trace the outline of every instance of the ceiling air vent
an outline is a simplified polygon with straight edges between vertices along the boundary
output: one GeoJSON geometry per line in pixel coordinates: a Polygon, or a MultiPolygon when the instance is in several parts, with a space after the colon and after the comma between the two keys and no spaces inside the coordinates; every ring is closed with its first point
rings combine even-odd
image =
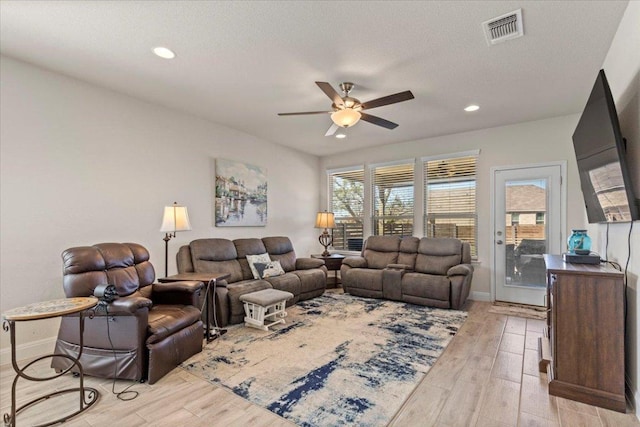
{"type": "Polygon", "coordinates": [[[523,35],[522,14],[521,8],[517,10],[503,15],[484,22],[482,25],[486,36],[487,42],[490,46],[499,43],[522,36],[523,35]]]}

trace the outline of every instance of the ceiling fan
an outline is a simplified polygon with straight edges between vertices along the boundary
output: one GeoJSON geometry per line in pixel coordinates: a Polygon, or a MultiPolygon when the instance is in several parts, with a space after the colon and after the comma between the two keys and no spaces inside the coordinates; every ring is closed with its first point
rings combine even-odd
{"type": "Polygon", "coordinates": [[[343,82],[339,86],[345,96],[340,96],[328,82],[315,82],[320,89],[332,100],[331,111],[316,111],[306,112],[278,113],[279,116],[303,115],[318,114],[330,114],[333,124],[326,133],[325,136],[331,136],[336,132],[339,127],[347,128],[353,126],[361,119],[368,122],[389,129],[397,128],[398,124],[392,122],[363,112],[361,111],[413,99],[414,97],[411,91],[406,91],[386,96],[362,103],[357,99],[349,96],[350,92],[354,88],[354,84],[350,82],[343,82]]]}

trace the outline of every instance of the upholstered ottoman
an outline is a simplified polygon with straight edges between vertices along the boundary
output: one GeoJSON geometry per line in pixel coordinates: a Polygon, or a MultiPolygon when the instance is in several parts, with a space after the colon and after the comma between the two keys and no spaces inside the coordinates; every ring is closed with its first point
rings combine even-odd
{"type": "Polygon", "coordinates": [[[281,323],[285,323],[284,318],[287,314],[285,310],[286,301],[294,297],[292,293],[275,289],[265,289],[241,295],[239,298],[244,304],[245,316],[245,326],[252,327],[266,331],[271,326],[281,323]],[[265,321],[272,323],[265,324],[265,321]]]}

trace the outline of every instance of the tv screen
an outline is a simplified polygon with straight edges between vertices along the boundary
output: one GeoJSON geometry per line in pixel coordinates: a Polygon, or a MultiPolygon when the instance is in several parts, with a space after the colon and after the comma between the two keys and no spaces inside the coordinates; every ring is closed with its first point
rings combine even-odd
{"type": "Polygon", "coordinates": [[[636,202],[631,185],[625,157],[625,143],[622,137],[616,110],[604,70],[600,70],[584,110],[573,135],[573,142],[577,160],[582,191],[585,201],[589,223],[612,222],[626,222],[640,219],[636,202]]]}

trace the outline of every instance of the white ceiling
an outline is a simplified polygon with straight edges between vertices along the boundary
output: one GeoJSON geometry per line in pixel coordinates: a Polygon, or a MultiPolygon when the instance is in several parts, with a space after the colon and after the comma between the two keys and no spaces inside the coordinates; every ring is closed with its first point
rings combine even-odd
{"type": "Polygon", "coordinates": [[[0,49],[3,54],[149,101],[182,110],[253,135],[312,154],[321,155],[575,113],[582,110],[628,1],[412,1],[366,2],[324,1],[311,2],[171,1],[4,1],[0,2],[0,49]],[[357,84],[351,95],[363,101],[410,89],[416,99],[367,111],[399,124],[395,131],[362,122],[347,131],[348,138],[343,140],[323,136],[331,123],[329,115],[278,117],[277,112],[328,110],[331,102],[313,81],[328,81],[337,89],[342,80],[357,84]],[[525,37],[488,47],[480,23],[522,7],[525,37]],[[166,46],[178,53],[175,60],[162,60],[151,53],[152,46],[166,46]],[[477,113],[464,113],[463,108],[472,102],[482,106],[477,113]]]}

